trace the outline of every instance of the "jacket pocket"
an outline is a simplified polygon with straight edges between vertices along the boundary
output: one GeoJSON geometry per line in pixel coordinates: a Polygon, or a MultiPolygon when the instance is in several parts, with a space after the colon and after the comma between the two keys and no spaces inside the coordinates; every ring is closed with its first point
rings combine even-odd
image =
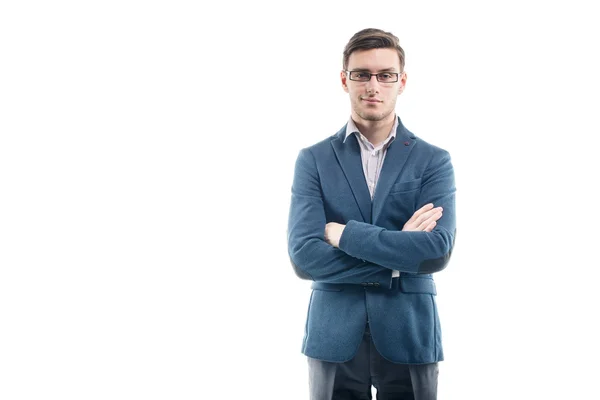
{"type": "Polygon", "coordinates": [[[420,189],[422,180],[423,179],[419,178],[418,179],[407,181],[397,182],[393,184],[390,190],[390,194],[407,192],[415,190],[420,189]]]}
{"type": "Polygon", "coordinates": [[[407,277],[400,277],[400,290],[404,293],[415,293],[437,295],[435,283],[433,279],[429,278],[407,277]]]}
{"type": "Polygon", "coordinates": [[[313,282],[311,286],[312,290],[317,290],[335,292],[340,292],[344,289],[343,285],[337,284],[332,284],[320,282],[313,282]]]}

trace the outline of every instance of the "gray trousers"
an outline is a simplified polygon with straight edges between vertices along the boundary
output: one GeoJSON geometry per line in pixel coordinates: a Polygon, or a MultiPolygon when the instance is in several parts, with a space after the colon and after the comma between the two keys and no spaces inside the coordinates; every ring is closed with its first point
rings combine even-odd
{"type": "Polygon", "coordinates": [[[395,364],[383,358],[375,348],[368,327],[355,357],[351,360],[344,363],[334,363],[308,358],[309,372],[309,386],[310,400],[372,400],[371,385],[377,389],[377,400],[437,400],[438,364],[395,364]]]}

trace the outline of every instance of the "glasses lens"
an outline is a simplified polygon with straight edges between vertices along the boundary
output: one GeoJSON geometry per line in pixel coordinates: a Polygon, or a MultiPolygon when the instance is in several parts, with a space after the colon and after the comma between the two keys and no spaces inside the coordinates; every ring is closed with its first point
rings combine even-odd
{"type": "Polygon", "coordinates": [[[398,74],[396,73],[378,73],[377,76],[378,81],[383,82],[389,83],[390,82],[396,82],[398,78],[398,74]]]}
{"type": "Polygon", "coordinates": [[[351,71],[350,74],[350,78],[351,80],[360,81],[366,81],[370,80],[370,74],[362,71],[351,71]]]}

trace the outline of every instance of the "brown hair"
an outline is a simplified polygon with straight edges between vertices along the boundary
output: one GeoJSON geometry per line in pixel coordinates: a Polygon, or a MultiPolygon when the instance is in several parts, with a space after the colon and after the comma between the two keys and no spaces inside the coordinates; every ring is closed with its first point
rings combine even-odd
{"type": "Polygon", "coordinates": [[[400,62],[400,72],[404,71],[405,59],[405,55],[404,51],[400,45],[398,37],[389,32],[373,28],[367,28],[355,33],[346,45],[343,54],[343,69],[346,70],[348,66],[349,57],[353,52],[361,50],[367,50],[379,48],[389,48],[397,50],[400,62]]]}

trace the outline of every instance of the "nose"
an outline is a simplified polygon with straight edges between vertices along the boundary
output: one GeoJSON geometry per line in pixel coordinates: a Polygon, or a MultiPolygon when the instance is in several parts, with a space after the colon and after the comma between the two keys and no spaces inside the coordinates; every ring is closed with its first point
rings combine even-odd
{"type": "Polygon", "coordinates": [[[365,83],[366,87],[366,90],[369,92],[373,92],[377,93],[378,91],[379,83],[377,79],[376,75],[372,75],[369,80],[365,83]]]}

